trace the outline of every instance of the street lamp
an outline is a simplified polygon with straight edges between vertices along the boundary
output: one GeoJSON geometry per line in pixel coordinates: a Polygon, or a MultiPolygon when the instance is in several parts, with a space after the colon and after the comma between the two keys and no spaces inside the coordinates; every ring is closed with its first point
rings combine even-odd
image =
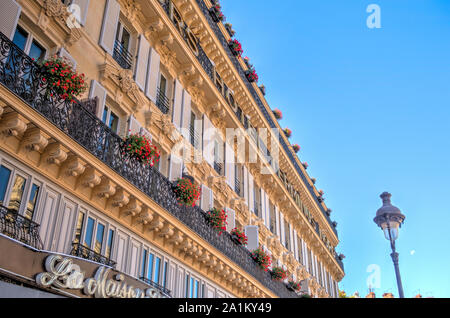
{"type": "Polygon", "coordinates": [[[403,290],[399,268],[398,257],[399,255],[396,251],[395,246],[395,242],[399,234],[398,230],[401,226],[405,218],[405,217],[397,207],[391,205],[391,194],[387,192],[383,192],[380,196],[383,202],[383,206],[378,210],[374,219],[374,222],[382,229],[387,240],[389,240],[391,244],[392,251],[391,255],[394,265],[400,298],[404,298],[403,290]]]}

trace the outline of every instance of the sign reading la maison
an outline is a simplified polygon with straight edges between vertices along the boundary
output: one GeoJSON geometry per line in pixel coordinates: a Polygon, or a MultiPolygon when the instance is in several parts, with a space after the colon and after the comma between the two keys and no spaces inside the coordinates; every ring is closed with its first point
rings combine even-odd
{"type": "Polygon", "coordinates": [[[123,274],[119,273],[114,274],[110,268],[102,266],[98,267],[93,277],[87,278],[85,273],[78,264],[75,264],[72,258],[57,255],[49,255],[45,261],[45,272],[38,274],[35,279],[39,286],[48,288],[52,287],[63,290],[72,291],[82,291],[83,294],[89,297],[102,298],[167,298],[167,296],[157,289],[152,287],[146,288],[139,288],[131,285],[130,279],[123,274]]]}

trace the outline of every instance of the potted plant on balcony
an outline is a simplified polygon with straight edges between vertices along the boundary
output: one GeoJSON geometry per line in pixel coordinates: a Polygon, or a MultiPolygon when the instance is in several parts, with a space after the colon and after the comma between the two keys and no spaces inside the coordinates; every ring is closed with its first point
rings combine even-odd
{"type": "Polygon", "coordinates": [[[295,144],[292,146],[295,153],[298,153],[300,150],[301,149],[299,145],[297,144],[295,144]]]}
{"type": "Polygon", "coordinates": [[[308,169],[309,166],[307,162],[303,162],[302,164],[305,170],[308,169]]]}
{"type": "Polygon", "coordinates": [[[331,215],[332,211],[332,209],[327,209],[326,213],[329,217],[331,215]]]}
{"type": "Polygon", "coordinates": [[[180,205],[189,206],[194,207],[199,198],[201,194],[201,188],[196,186],[192,181],[187,178],[181,178],[173,185],[173,190],[180,205]]]}
{"type": "Polygon", "coordinates": [[[280,267],[276,266],[277,267],[273,267],[271,272],[271,276],[273,280],[280,281],[286,279],[288,274],[287,275],[287,271],[280,267]]]}
{"type": "Polygon", "coordinates": [[[300,298],[312,298],[311,295],[308,294],[308,293],[304,293],[300,295],[300,298]]]}
{"type": "Polygon", "coordinates": [[[344,258],[345,260],[345,255],[341,253],[341,254],[338,255],[338,259],[342,261],[344,258]]]}
{"type": "Polygon", "coordinates": [[[208,222],[212,225],[213,228],[219,231],[219,235],[220,235],[225,231],[226,231],[227,220],[227,216],[224,210],[220,210],[218,209],[214,208],[210,210],[206,214],[208,222]]]}
{"type": "Polygon", "coordinates": [[[315,184],[316,184],[316,178],[311,178],[312,183],[315,184]]]}
{"type": "Polygon", "coordinates": [[[212,17],[214,22],[218,23],[219,21],[223,21],[225,20],[225,16],[223,14],[221,10],[221,6],[218,1],[210,8],[210,13],[212,17]]]}
{"type": "Polygon", "coordinates": [[[286,286],[289,289],[295,292],[299,292],[301,288],[301,286],[300,282],[296,282],[292,280],[289,280],[286,286]]]}
{"type": "Polygon", "coordinates": [[[229,44],[229,48],[230,46],[231,51],[235,56],[239,57],[241,56],[243,52],[241,43],[236,39],[230,39],[229,44]]]}
{"type": "Polygon", "coordinates": [[[85,75],[81,73],[81,75],[74,71],[72,66],[66,58],[59,57],[55,55],[49,59],[42,62],[41,69],[42,82],[41,86],[47,88],[46,95],[48,97],[54,97],[74,103],[74,99],[86,91],[87,87],[87,83],[85,81],[85,75]]]}
{"type": "Polygon", "coordinates": [[[338,223],[335,221],[333,221],[332,224],[334,228],[337,228],[338,223]]]}
{"type": "Polygon", "coordinates": [[[270,264],[271,266],[271,260],[270,256],[265,253],[260,247],[252,252],[251,256],[253,259],[263,270],[267,272],[269,269],[270,264]]]}
{"type": "Polygon", "coordinates": [[[246,56],[246,57],[243,58],[243,59],[245,63],[248,68],[252,68],[253,66],[250,62],[250,58],[246,56]]]}
{"type": "Polygon", "coordinates": [[[146,136],[135,133],[130,135],[123,140],[122,149],[122,154],[128,154],[129,157],[143,164],[152,166],[160,160],[160,152],[158,148],[154,145],[152,143],[146,136]]]}
{"type": "Polygon", "coordinates": [[[261,85],[259,88],[264,96],[266,95],[266,89],[265,85],[261,85]]]}
{"type": "Polygon", "coordinates": [[[292,130],[288,129],[290,128],[285,128],[283,131],[287,138],[290,138],[292,135],[292,130]]]}
{"type": "Polygon", "coordinates": [[[228,32],[231,38],[232,37],[235,35],[235,31],[233,30],[232,25],[231,23],[227,23],[226,22],[225,27],[228,32]]]}
{"type": "Polygon", "coordinates": [[[318,197],[318,200],[321,204],[324,200],[323,195],[324,195],[324,191],[322,190],[321,190],[320,189],[318,197]]]}
{"type": "Polygon", "coordinates": [[[282,112],[278,109],[274,109],[273,112],[274,115],[277,120],[281,120],[283,117],[283,116],[282,112]]]}
{"type": "Polygon", "coordinates": [[[246,69],[245,74],[247,79],[250,83],[254,82],[258,82],[259,77],[258,76],[254,68],[251,68],[247,70],[246,69]]]}
{"type": "Polygon", "coordinates": [[[231,232],[231,236],[233,240],[237,243],[241,245],[247,245],[248,241],[248,239],[246,235],[241,231],[236,228],[234,228],[231,232]]]}

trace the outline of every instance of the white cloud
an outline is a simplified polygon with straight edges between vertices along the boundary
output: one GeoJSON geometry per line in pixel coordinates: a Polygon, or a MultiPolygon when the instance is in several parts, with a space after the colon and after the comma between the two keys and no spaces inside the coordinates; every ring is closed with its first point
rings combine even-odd
{"type": "Polygon", "coordinates": [[[412,256],[417,252],[415,250],[411,250],[410,253],[411,257],[412,256]]]}

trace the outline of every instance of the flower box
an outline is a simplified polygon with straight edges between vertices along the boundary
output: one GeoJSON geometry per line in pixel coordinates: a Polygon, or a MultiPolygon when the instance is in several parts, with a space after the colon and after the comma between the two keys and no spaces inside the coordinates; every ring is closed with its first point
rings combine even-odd
{"type": "Polygon", "coordinates": [[[212,18],[214,22],[218,23],[225,20],[225,17],[221,11],[221,7],[220,4],[217,3],[211,7],[209,11],[212,18]]]}
{"type": "Polygon", "coordinates": [[[226,231],[227,220],[227,216],[224,210],[219,210],[215,208],[213,208],[207,212],[207,219],[213,228],[219,231],[219,235],[220,235],[225,231],[226,231]]]}
{"type": "Polygon", "coordinates": [[[248,69],[250,70],[246,70],[245,73],[247,80],[252,83],[253,82],[257,82],[259,78],[255,70],[253,69],[248,69]]]}
{"type": "Polygon", "coordinates": [[[292,146],[295,153],[298,153],[300,150],[300,146],[297,144],[296,144],[292,146]]]}
{"type": "Polygon", "coordinates": [[[287,271],[280,267],[273,267],[271,273],[272,279],[278,281],[280,281],[286,279],[288,274],[287,275],[287,271]]]}
{"type": "Polygon", "coordinates": [[[121,146],[123,155],[128,154],[129,157],[145,165],[155,166],[153,165],[160,160],[160,152],[156,146],[145,136],[138,134],[132,134],[124,139],[121,146]]]}
{"type": "Polygon", "coordinates": [[[173,186],[173,190],[180,205],[189,206],[194,207],[196,203],[200,197],[201,193],[201,188],[196,186],[190,179],[186,178],[178,179],[173,186]]]}
{"type": "Polygon", "coordinates": [[[270,256],[265,253],[260,247],[252,252],[251,256],[253,259],[261,268],[262,269],[267,272],[269,269],[270,264],[271,266],[271,260],[270,256]]]}
{"type": "Polygon", "coordinates": [[[232,37],[235,35],[235,32],[232,27],[232,24],[228,23],[227,24],[226,22],[225,27],[231,38],[232,37]]]}
{"type": "Polygon", "coordinates": [[[292,132],[289,128],[285,128],[284,131],[284,133],[288,139],[289,138],[292,136],[292,132]]]}
{"type": "Polygon", "coordinates": [[[295,292],[299,292],[301,288],[301,286],[299,282],[289,281],[287,285],[285,286],[290,290],[295,292]]]}
{"type": "Polygon", "coordinates": [[[244,232],[239,231],[237,228],[234,228],[231,232],[231,238],[239,245],[247,245],[248,239],[244,232]]]}
{"type": "Polygon", "coordinates": [[[74,71],[72,66],[66,58],[59,57],[55,55],[51,58],[42,62],[41,67],[42,80],[41,87],[47,86],[47,91],[46,93],[47,97],[54,97],[63,100],[67,100],[74,103],[74,99],[86,91],[88,86],[85,80],[85,75],[81,73],[81,75],[74,71]]]}
{"type": "Polygon", "coordinates": [[[274,109],[273,112],[274,115],[277,120],[281,120],[283,117],[283,116],[282,112],[278,109],[274,109]]]}
{"type": "Polygon", "coordinates": [[[302,163],[302,164],[305,170],[308,169],[309,166],[307,162],[306,162],[302,163]]]}
{"type": "Polygon", "coordinates": [[[229,44],[230,49],[233,54],[238,57],[240,57],[241,56],[243,52],[241,43],[238,40],[234,39],[230,39],[229,44]]]}

